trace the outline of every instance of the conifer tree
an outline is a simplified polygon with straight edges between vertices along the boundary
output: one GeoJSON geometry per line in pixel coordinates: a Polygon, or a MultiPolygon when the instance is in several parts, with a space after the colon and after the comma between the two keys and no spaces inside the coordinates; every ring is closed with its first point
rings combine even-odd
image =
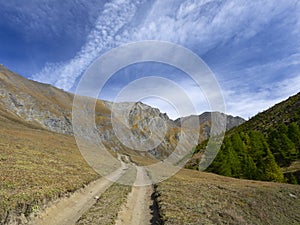
{"type": "Polygon", "coordinates": [[[297,156],[295,157],[299,158],[300,156],[300,129],[297,123],[295,122],[291,123],[288,127],[288,136],[290,140],[294,143],[296,150],[296,152],[297,156]]]}

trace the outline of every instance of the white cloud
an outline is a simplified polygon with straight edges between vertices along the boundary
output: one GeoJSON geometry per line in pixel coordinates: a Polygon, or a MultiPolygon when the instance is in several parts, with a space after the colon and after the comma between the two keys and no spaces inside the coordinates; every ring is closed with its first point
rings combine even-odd
{"type": "Polygon", "coordinates": [[[246,119],[255,115],[258,113],[263,111],[293,95],[299,92],[300,88],[300,73],[298,75],[270,85],[270,84],[263,86],[258,90],[251,90],[253,91],[246,90],[243,92],[237,92],[232,89],[225,92],[225,99],[227,107],[227,113],[244,117],[246,119]]]}
{"type": "Polygon", "coordinates": [[[170,41],[191,47],[197,43],[197,52],[203,52],[212,48],[221,42],[225,42],[234,36],[241,38],[248,38],[254,35],[277,14],[283,11],[295,1],[290,0],[288,5],[286,1],[275,2],[271,0],[261,1],[229,1],[207,0],[197,1],[193,0],[183,1],[156,1],[151,10],[142,24],[140,24],[136,21],[131,21],[134,17],[141,2],[128,0],[120,1],[115,0],[104,5],[102,13],[95,24],[95,28],[87,38],[87,42],[77,54],[74,58],[67,62],[61,63],[48,63],[43,70],[31,77],[39,81],[51,83],[66,90],[70,90],[74,84],[76,80],[93,60],[106,50],[120,44],[135,41],[150,39],[170,41]],[[129,23],[139,24],[132,27],[129,23]]]}
{"type": "Polygon", "coordinates": [[[298,71],[294,69],[284,73],[277,71],[288,71],[288,67],[300,66],[300,54],[297,53],[282,59],[260,65],[256,65],[248,68],[244,68],[231,74],[232,80],[229,79],[222,82],[226,104],[227,113],[244,117],[246,119],[255,115],[282,101],[290,96],[300,92],[300,75],[298,71]],[[272,77],[281,73],[281,76],[276,78],[272,77]]]}
{"type": "Polygon", "coordinates": [[[68,90],[72,88],[76,80],[90,64],[102,52],[106,49],[115,46],[114,38],[115,36],[121,28],[131,21],[137,9],[137,5],[140,4],[140,1],[120,0],[115,0],[104,5],[104,8],[95,25],[95,29],[91,32],[87,38],[87,42],[77,54],[74,58],[67,62],[63,63],[57,63],[47,64],[43,70],[32,76],[32,79],[43,82],[51,80],[53,85],[68,90]]]}
{"type": "Polygon", "coordinates": [[[223,88],[229,89],[233,89],[238,90],[239,88],[256,89],[268,83],[271,85],[276,81],[288,79],[290,77],[298,75],[298,69],[289,69],[291,68],[300,67],[300,53],[295,53],[295,54],[263,64],[257,64],[252,66],[246,67],[239,69],[226,69],[221,76],[223,77],[222,84],[223,88]],[[284,71],[286,72],[279,72],[284,71]]]}
{"type": "Polygon", "coordinates": [[[154,6],[151,12],[148,16],[144,24],[133,33],[131,40],[155,39],[171,41],[185,45],[188,47],[193,46],[196,42],[198,53],[202,48],[202,53],[214,47],[218,44],[226,41],[233,37],[240,39],[249,39],[263,29],[265,25],[269,23],[276,15],[284,11],[296,1],[284,1],[274,2],[273,0],[259,1],[237,1],[233,0],[229,1],[205,0],[199,1],[189,0],[184,1],[180,4],[169,1],[157,1],[154,6]],[[170,13],[171,9],[174,13],[170,13]]]}

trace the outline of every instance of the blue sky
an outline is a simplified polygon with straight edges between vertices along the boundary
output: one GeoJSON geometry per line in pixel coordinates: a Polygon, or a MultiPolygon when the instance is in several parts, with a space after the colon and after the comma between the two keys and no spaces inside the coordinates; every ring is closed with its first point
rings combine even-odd
{"type": "MultiPolygon", "coordinates": [[[[300,0],[247,0],[161,0],[119,0],[105,1],[91,0],[87,1],[81,0],[68,1],[50,0],[8,1],[0,0],[0,62],[10,69],[28,78],[51,84],[69,91],[74,91],[81,76],[92,62],[98,57],[109,50],[120,45],[136,41],[149,40],[159,40],[172,42],[188,48],[201,57],[214,73],[220,85],[225,101],[227,113],[247,118],[300,91],[300,0]]],[[[111,78],[99,97],[112,101],[120,90],[134,80],[142,77],[156,75],[175,81],[186,90],[193,101],[198,113],[209,110],[209,105],[187,75],[169,66],[151,63],[130,66],[120,71],[111,78]]],[[[153,98],[144,101],[168,113],[173,118],[178,117],[170,105],[153,98]]],[[[133,92],[143,92],[142,88],[136,88],[133,92]]],[[[163,86],[155,85],[161,89],[168,88],[163,86]]],[[[172,89],[165,89],[172,94],[172,89]]]]}

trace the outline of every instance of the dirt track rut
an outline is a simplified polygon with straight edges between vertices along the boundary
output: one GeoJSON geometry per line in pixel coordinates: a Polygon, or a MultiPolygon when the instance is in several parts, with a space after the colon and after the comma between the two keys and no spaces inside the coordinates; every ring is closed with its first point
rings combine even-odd
{"type": "Polygon", "coordinates": [[[67,198],[64,198],[55,203],[44,211],[37,217],[32,220],[28,225],[74,225],[83,214],[85,212],[91,208],[96,201],[95,197],[99,196],[107,190],[113,183],[111,180],[117,180],[125,174],[129,166],[136,168],[136,178],[132,190],[128,195],[126,203],[122,208],[118,214],[118,217],[116,221],[116,225],[144,225],[151,224],[152,217],[151,212],[152,201],[151,198],[153,191],[152,185],[145,186],[144,184],[149,184],[151,181],[145,169],[142,167],[137,166],[131,162],[128,156],[122,156],[126,158],[126,163],[121,160],[121,155],[119,155],[119,159],[121,162],[121,167],[110,175],[110,180],[103,177],[93,182],[83,189],[76,192],[67,198]]]}
{"type": "Polygon", "coordinates": [[[151,185],[144,186],[144,184],[149,183],[150,179],[145,169],[141,167],[136,166],[137,172],[137,177],[131,192],[128,196],[126,205],[124,205],[122,209],[119,213],[116,223],[116,225],[150,225],[152,217],[151,212],[151,204],[152,206],[151,196],[153,192],[153,189],[151,185]]]}

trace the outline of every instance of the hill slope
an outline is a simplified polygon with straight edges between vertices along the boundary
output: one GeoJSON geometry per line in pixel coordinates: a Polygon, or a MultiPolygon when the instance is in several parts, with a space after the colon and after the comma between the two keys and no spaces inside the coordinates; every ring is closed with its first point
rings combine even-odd
{"type": "Polygon", "coordinates": [[[257,114],[257,115],[249,119],[249,121],[238,128],[232,130],[246,131],[250,129],[253,130],[257,130],[262,132],[267,133],[270,128],[276,128],[282,124],[288,125],[293,122],[299,123],[300,119],[300,93],[297,94],[277,104],[265,111],[257,114]]]}
{"type": "MultiPolygon", "coordinates": [[[[296,183],[300,181],[300,169],[299,165],[300,153],[300,92],[290,98],[255,116],[248,121],[239,126],[232,129],[226,134],[224,141],[218,154],[214,161],[206,171],[214,172],[223,175],[243,178],[284,182],[296,183]]],[[[195,152],[198,158],[202,156],[201,152],[203,152],[205,144],[198,145],[195,152]]],[[[195,168],[195,160],[187,166],[195,168]]]]}
{"type": "Polygon", "coordinates": [[[0,116],[0,197],[0,224],[5,224],[9,222],[17,221],[17,217],[26,216],[33,212],[37,212],[48,202],[66,194],[72,192],[95,179],[99,177],[88,165],[84,160],[77,148],[76,143],[73,137],[68,135],[54,133],[46,130],[30,127],[31,125],[19,123],[18,118],[12,116],[12,119],[6,117],[0,116]]]}
{"type": "Polygon", "coordinates": [[[300,217],[299,213],[300,209],[300,190],[299,186],[278,183],[243,180],[225,177],[213,174],[189,170],[183,170],[175,176],[159,184],[156,189],[156,194],[160,209],[160,213],[165,225],[198,224],[196,225],[217,224],[230,224],[235,225],[258,224],[268,224],[277,225],[286,224],[293,225],[300,224],[300,217]]]}

